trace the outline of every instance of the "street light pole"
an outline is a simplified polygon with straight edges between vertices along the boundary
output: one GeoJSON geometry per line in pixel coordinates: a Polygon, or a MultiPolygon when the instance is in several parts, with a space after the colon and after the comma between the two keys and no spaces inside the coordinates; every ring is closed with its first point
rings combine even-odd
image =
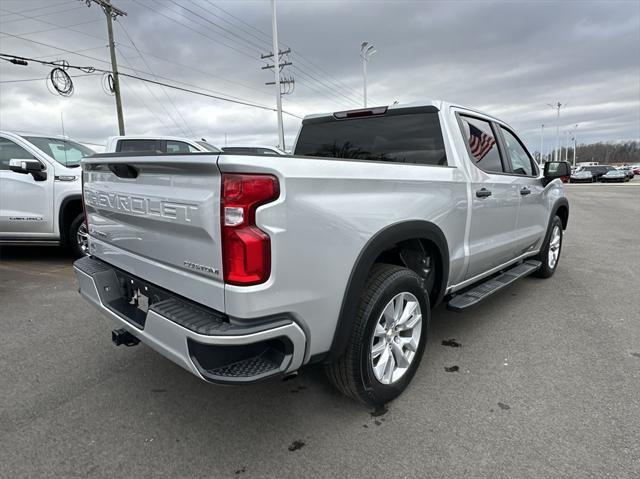
{"type": "Polygon", "coordinates": [[[367,70],[366,66],[371,56],[375,54],[377,51],[374,46],[365,41],[361,45],[361,54],[363,69],[363,87],[364,107],[367,108],[367,70]]]}
{"type": "Polygon", "coordinates": [[[554,153],[554,161],[558,161],[561,159],[561,155],[559,151],[560,147],[560,110],[563,105],[558,101],[556,105],[549,104],[547,105],[557,110],[556,133],[556,143],[554,153]]]}
{"type": "Polygon", "coordinates": [[[573,153],[573,165],[575,168],[576,163],[577,151],[577,144],[576,131],[578,127],[578,124],[576,124],[575,127],[573,134],[573,140],[574,144],[573,153]]]}

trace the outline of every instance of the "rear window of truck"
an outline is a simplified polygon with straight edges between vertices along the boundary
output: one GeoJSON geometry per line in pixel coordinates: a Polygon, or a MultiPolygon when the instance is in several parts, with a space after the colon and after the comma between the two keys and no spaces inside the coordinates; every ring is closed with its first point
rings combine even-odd
{"type": "Polygon", "coordinates": [[[329,117],[320,121],[316,120],[303,125],[296,144],[295,155],[318,157],[327,157],[441,166],[446,166],[447,162],[438,112],[420,112],[422,113],[390,114],[340,120],[329,117]]]}

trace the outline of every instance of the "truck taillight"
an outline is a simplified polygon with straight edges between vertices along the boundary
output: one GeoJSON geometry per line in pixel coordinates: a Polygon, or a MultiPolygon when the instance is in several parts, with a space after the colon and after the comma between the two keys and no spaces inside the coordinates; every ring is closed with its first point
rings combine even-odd
{"type": "Polygon", "coordinates": [[[230,284],[246,286],[262,283],[269,278],[271,267],[271,255],[270,238],[266,233],[258,228],[255,222],[255,213],[257,208],[278,198],[279,194],[279,184],[277,178],[271,175],[245,174],[222,174],[221,203],[222,248],[224,265],[224,281],[230,284]]]}

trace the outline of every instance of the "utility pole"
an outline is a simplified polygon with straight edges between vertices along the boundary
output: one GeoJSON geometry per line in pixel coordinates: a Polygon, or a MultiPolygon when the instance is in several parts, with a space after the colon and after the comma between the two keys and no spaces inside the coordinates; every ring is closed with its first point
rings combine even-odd
{"type": "Polygon", "coordinates": [[[283,151],[285,148],[282,109],[282,98],[280,74],[281,68],[287,65],[280,65],[280,57],[283,52],[281,53],[278,46],[277,21],[276,8],[276,4],[275,0],[271,0],[272,14],[272,30],[273,50],[272,54],[262,56],[263,59],[273,57],[274,59],[274,65],[263,67],[263,69],[273,68],[275,77],[274,83],[276,91],[276,104],[277,112],[278,134],[278,147],[283,151]]]}
{"type": "Polygon", "coordinates": [[[102,9],[106,16],[107,24],[108,37],[113,79],[113,84],[115,96],[119,131],[120,136],[125,136],[124,120],[122,107],[121,94],[118,71],[113,33],[112,20],[120,16],[127,16],[126,12],[112,5],[110,0],[82,0],[90,7],[92,3],[99,5],[102,9]]]}
{"type": "Polygon", "coordinates": [[[377,51],[373,45],[365,41],[361,43],[360,55],[362,59],[363,73],[363,87],[364,107],[367,108],[367,70],[366,66],[371,56],[375,54],[377,51]]]}
{"type": "Polygon", "coordinates": [[[543,158],[544,138],[544,122],[541,126],[541,131],[540,154],[539,163],[542,165],[544,162],[543,158]]]}
{"type": "Polygon", "coordinates": [[[556,133],[556,143],[554,153],[554,161],[559,161],[561,158],[559,150],[560,148],[560,134],[559,130],[560,126],[560,111],[561,107],[567,104],[563,105],[558,101],[556,105],[548,104],[548,106],[557,110],[556,133]]]}

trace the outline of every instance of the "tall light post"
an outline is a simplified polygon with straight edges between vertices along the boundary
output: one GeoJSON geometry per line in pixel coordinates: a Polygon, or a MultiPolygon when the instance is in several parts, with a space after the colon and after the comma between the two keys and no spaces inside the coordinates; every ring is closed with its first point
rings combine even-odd
{"type": "Polygon", "coordinates": [[[373,45],[366,42],[362,42],[361,47],[360,55],[362,59],[363,71],[364,98],[364,107],[367,108],[367,71],[366,66],[371,56],[375,54],[377,51],[373,45]]]}
{"type": "Polygon", "coordinates": [[[560,130],[559,132],[560,125],[560,111],[561,107],[567,104],[563,105],[558,101],[555,105],[547,104],[549,106],[557,110],[556,133],[556,143],[554,153],[554,161],[561,159],[558,151],[560,147],[560,130]]]}
{"type": "Polygon", "coordinates": [[[539,163],[542,164],[544,163],[543,158],[544,138],[544,124],[545,123],[541,124],[541,131],[540,154],[539,163]]]}
{"type": "Polygon", "coordinates": [[[577,144],[576,131],[578,127],[577,123],[574,128],[573,135],[573,164],[574,168],[576,164],[577,150],[577,144]]]}

